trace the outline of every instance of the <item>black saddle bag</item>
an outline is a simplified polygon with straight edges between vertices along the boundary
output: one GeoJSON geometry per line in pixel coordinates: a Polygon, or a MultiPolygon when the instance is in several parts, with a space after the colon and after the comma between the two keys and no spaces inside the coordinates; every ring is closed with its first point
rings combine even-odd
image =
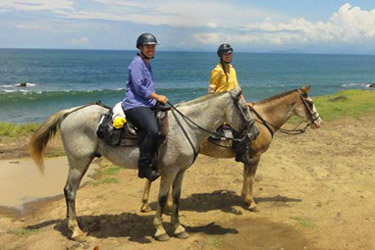
{"type": "Polygon", "coordinates": [[[103,139],[107,144],[112,146],[116,146],[120,145],[123,131],[124,131],[123,128],[119,129],[114,128],[113,126],[112,117],[113,114],[112,109],[111,111],[107,113],[102,115],[100,119],[97,131],[97,135],[98,137],[103,139]]]}

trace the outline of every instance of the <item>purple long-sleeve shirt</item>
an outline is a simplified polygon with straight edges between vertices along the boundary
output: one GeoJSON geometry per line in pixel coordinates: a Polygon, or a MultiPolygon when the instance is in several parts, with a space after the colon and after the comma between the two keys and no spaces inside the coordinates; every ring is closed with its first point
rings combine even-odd
{"type": "Polygon", "coordinates": [[[127,110],[138,107],[153,107],[156,103],[155,99],[150,98],[150,94],[155,93],[155,85],[152,72],[151,66],[147,66],[147,65],[141,57],[137,55],[130,64],[128,68],[129,74],[126,86],[126,92],[125,97],[122,103],[124,110],[127,110]]]}

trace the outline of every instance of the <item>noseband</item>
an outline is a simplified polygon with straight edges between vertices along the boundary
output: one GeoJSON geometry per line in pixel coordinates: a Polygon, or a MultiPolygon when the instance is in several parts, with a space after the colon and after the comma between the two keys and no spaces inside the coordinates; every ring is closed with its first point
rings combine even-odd
{"type": "Polygon", "coordinates": [[[313,124],[313,123],[321,117],[319,115],[318,112],[314,112],[313,109],[312,111],[306,99],[308,97],[304,97],[300,90],[298,88],[297,90],[301,100],[305,107],[308,112],[308,116],[309,116],[310,123],[309,125],[313,124]]]}

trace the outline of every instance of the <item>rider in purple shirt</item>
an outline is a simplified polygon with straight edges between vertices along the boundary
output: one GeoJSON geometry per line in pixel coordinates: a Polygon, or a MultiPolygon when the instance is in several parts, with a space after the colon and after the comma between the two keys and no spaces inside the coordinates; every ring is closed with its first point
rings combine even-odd
{"type": "Polygon", "coordinates": [[[155,93],[155,84],[152,72],[151,65],[147,65],[142,56],[143,55],[138,54],[131,63],[128,68],[129,73],[129,77],[127,81],[126,88],[126,93],[122,105],[125,111],[137,107],[153,107],[156,103],[156,99],[149,98],[152,93],[155,93]]]}
{"type": "Polygon", "coordinates": [[[128,120],[138,128],[138,132],[140,139],[139,147],[140,153],[138,164],[138,176],[141,178],[146,178],[153,181],[159,177],[160,173],[156,170],[152,168],[156,154],[158,145],[159,129],[152,108],[156,105],[157,101],[161,102],[165,104],[169,100],[164,95],[158,95],[155,91],[155,83],[153,77],[150,61],[154,56],[157,43],[156,37],[149,33],[144,33],[138,37],[136,46],[140,51],[128,67],[129,75],[126,86],[126,93],[122,105],[128,120]]]}

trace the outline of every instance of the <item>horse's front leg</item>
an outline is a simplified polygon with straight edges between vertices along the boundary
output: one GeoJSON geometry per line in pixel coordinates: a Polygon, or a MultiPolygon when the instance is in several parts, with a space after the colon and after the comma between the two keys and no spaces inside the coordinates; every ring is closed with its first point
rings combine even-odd
{"type": "Polygon", "coordinates": [[[164,209],[165,209],[168,197],[172,184],[176,176],[176,174],[168,174],[166,175],[162,174],[161,178],[160,187],[159,191],[157,208],[156,215],[155,215],[153,223],[156,229],[156,232],[154,236],[157,240],[161,241],[165,241],[169,240],[169,237],[166,232],[162,224],[162,216],[164,209]]]}
{"type": "Polygon", "coordinates": [[[172,218],[171,222],[174,228],[174,234],[177,238],[184,239],[189,237],[189,235],[186,231],[184,227],[180,224],[179,219],[179,202],[180,200],[182,183],[184,175],[184,171],[180,171],[177,175],[175,180],[174,181],[172,190],[173,196],[172,218]]]}
{"type": "Polygon", "coordinates": [[[255,180],[255,174],[259,163],[259,159],[250,164],[244,164],[244,168],[243,177],[244,177],[242,190],[241,195],[244,199],[250,211],[257,211],[257,205],[254,199],[253,192],[253,187],[255,180]]]}

